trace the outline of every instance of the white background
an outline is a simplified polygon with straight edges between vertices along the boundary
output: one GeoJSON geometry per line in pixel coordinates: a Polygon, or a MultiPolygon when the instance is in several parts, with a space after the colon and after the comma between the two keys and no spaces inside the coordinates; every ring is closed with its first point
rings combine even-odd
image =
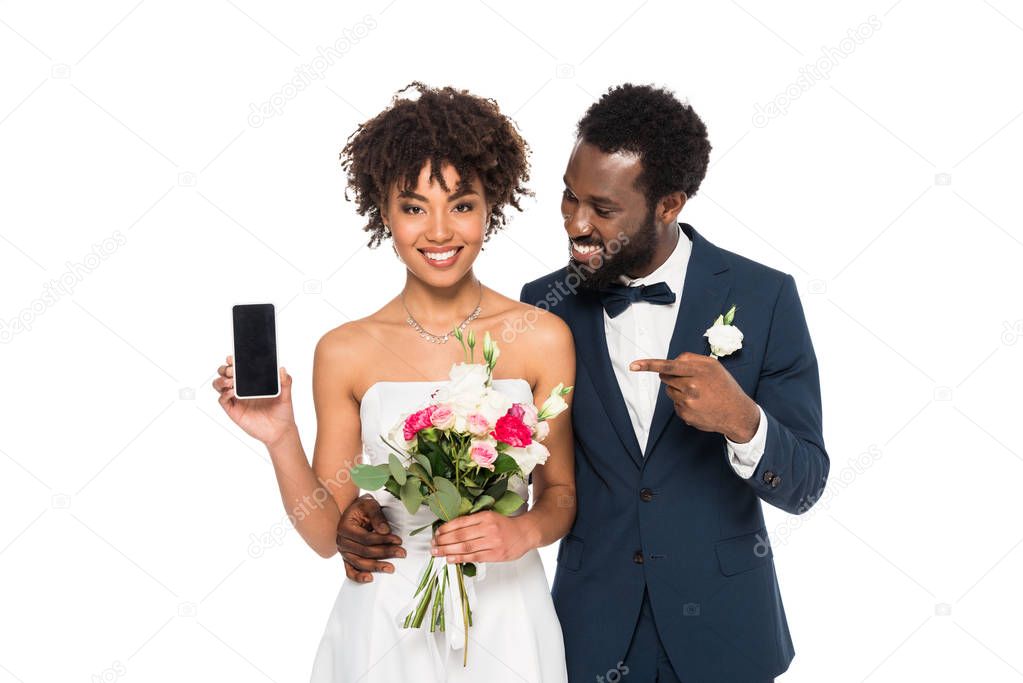
{"type": "Polygon", "coordinates": [[[801,518],[768,509],[782,591],[798,656],[783,681],[1017,680],[1023,676],[1020,626],[1023,520],[1019,512],[1021,334],[1021,170],[1023,9],[1007,0],[969,2],[753,3],[624,2],[567,6],[554,2],[306,3],[128,1],[99,3],[0,2],[0,387],[0,681],[304,681],[343,573],[338,558],[323,562],[288,528],[266,452],[224,417],[209,383],[230,348],[229,306],[236,301],[274,301],[280,308],[281,361],[294,377],[299,425],[308,451],[316,434],[310,386],[312,348],[326,330],[375,310],[399,291],[403,272],[388,246],[370,251],[352,204],[346,202],[337,152],[358,123],[386,106],[392,93],[414,79],[463,87],[497,100],[531,143],[536,200],[487,246],[476,270],[489,285],[516,297],[522,283],[563,265],[567,253],[558,208],[561,179],[578,117],[610,85],[630,80],[667,86],[690,101],[707,124],[714,147],[707,179],[681,216],[714,242],[796,276],[820,363],[831,476],[825,499],[801,518]],[[285,91],[289,81],[344,35],[343,54],[301,91],[285,91]],[[754,121],[754,113],[792,87],[784,114],[754,121]],[[802,68],[829,60],[830,76],[799,83],[802,68]],[[251,108],[274,98],[281,106],[273,115],[254,121],[251,108]],[[64,279],[69,287],[51,302],[41,300],[48,282],[64,279]]]}

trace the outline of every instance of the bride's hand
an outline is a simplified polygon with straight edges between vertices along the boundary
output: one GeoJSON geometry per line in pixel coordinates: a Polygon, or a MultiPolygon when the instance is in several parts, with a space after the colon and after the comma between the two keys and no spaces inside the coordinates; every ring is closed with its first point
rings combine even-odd
{"type": "Polygon", "coordinates": [[[499,562],[516,560],[538,545],[534,541],[536,534],[529,517],[525,515],[510,517],[488,510],[457,518],[438,527],[431,543],[431,552],[434,556],[445,557],[449,563],[483,562],[499,562]]]}
{"type": "Polygon", "coordinates": [[[218,376],[211,385],[219,394],[219,403],[233,422],[239,425],[247,434],[269,446],[293,430],[297,431],[291,398],[292,379],[282,366],[279,370],[281,389],[280,394],[275,398],[237,399],[234,390],[234,377],[233,356],[227,355],[225,364],[218,367],[218,376]]]}

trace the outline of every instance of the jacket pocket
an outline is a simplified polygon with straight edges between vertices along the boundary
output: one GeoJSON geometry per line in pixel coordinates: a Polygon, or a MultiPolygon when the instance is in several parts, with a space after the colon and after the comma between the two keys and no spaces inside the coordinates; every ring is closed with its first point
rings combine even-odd
{"type": "Polygon", "coordinates": [[[766,528],[762,527],[758,531],[719,541],[714,545],[721,573],[726,576],[730,576],[759,567],[771,561],[773,554],[766,528]]]}
{"type": "Polygon", "coordinates": [[[573,571],[578,570],[580,566],[584,544],[580,537],[570,534],[563,538],[559,546],[557,557],[557,563],[565,569],[573,571]]]}

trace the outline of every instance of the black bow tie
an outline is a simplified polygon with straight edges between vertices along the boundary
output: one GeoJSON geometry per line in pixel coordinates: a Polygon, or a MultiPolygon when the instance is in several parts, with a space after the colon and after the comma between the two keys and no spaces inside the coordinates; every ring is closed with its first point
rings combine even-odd
{"type": "Polygon", "coordinates": [[[609,317],[613,318],[622,313],[633,303],[643,300],[653,304],[665,305],[673,303],[676,298],[675,294],[665,282],[658,282],[653,284],[640,286],[627,286],[619,284],[613,284],[599,291],[602,305],[609,317]]]}

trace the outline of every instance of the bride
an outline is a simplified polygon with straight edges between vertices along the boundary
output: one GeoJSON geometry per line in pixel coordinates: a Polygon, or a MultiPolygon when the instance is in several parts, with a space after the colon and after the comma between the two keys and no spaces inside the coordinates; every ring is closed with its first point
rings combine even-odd
{"type": "MultiPolygon", "coordinates": [[[[570,330],[562,321],[483,286],[472,269],[485,241],[505,225],[504,207],[518,208],[528,174],[527,145],[494,102],[451,87],[433,89],[416,82],[399,92],[386,110],[359,126],[340,155],[360,214],[367,217],[371,248],[388,238],[407,271],[403,289],[379,311],[326,332],[315,347],[312,387],[318,425],[311,467],[301,442],[291,403],[292,377],[280,367],[281,393],[276,399],[235,399],[231,355],[212,383],[229,418],[268,447],[285,508],[302,538],[323,558],[335,556],[339,515],[360,495],[348,472],[362,458],[374,464],[387,463],[387,450],[380,438],[400,417],[422,405],[446,381],[450,367],[465,357],[451,330],[471,328],[481,340],[487,330],[502,346],[493,386],[518,401],[540,405],[557,383],[574,384],[575,358],[570,330]],[[509,340],[509,330],[524,330],[509,340]]],[[[383,490],[373,493],[404,552],[371,581],[343,580],[314,659],[312,683],[420,681],[521,681],[562,683],[567,680],[561,632],[537,548],[555,542],[568,532],[576,513],[570,412],[551,422],[548,461],[533,471],[531,501],[524,481],[516,480],[518,491],[530,504],[511,517],[486,510],[439,526],[434,544],[427,533],[409,536],[409,532],[435,519],[427,507],[411,516],[399,501],[383,490]],[[474,605],[467,667],[463,667],[462,642],[446,633],[400,628],[423,567],[433,552],[442,560],[484,563],[472,583],[474,605]]]]}

